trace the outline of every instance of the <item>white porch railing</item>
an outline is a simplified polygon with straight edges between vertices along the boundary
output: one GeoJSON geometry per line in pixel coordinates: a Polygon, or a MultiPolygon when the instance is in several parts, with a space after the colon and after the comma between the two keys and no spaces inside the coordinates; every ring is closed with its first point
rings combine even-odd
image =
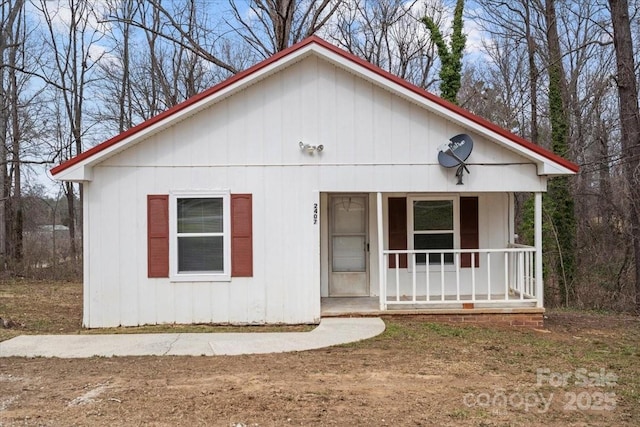
{"type": "Polygon", "coordinates": [[[387,304],[421,306],[470,303],[484,305],[512,306],[535,305],[537,298],[537,292],[534,261],[536,248],[522,245],[511,245],[507,248],[490,249],[416,250],[383,250],[384,270],[380,292],[380,305],[382,310],[387,310],[387,304]],[[469,254],[471,267],[461,267],[462,254],[469,254]],[[407,258],[407,267],[399,265],[404,254],[407,258]],[[393,267],[389,267],[393,258],[393,267]]]}

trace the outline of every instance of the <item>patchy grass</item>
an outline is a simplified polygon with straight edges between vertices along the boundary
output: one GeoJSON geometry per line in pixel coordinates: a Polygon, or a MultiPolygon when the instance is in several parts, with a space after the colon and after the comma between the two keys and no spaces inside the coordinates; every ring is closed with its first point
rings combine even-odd
{"type": "MultiPolygon", "coordinates": [[[[230,357],[173,357],[62,359],[3,359],[0,365],[0,425],[116,425],[120,424],[195,425],[404,425],[481,426],[564,425],[635,426],[640,418],[640,319],[631,315],[561,310],[549,312],[545,324],[547,332],[472,325],[441,324],[420,316],[385,316],[386,332],[369,340],[308,352],[230,357]],[[99,388],[101,394],[85,405],[71,405],[77,398],[99,388]]],[[[0,315],[25,324],[22,329],[0,329],[0,340],[24,333],[98,333],[80,329],[80,286],[78,284],[17,281],[0,283],[0,315]]],[[[214,327],[207,325],[165,325],[149,327],[106,329],[100,333],[260,331],[289,330],[283,327],[214,327]]]]}
{"type": "Polygon", "coordinates": [[[47,334],[76,333],[81,329],[82,297],[82,287],[79,283],[67,282],[36,281],[17,278],[16,279],[0,281],[0,317],[11,320],[25,326],[8,329],[0,328],[0,342],[22,334],[47,334]]]}
{"type": "Polygon", "coordinates": [[[261,332],[303,332],[312,330],[315,325],[256,325],[240,326],[203,324],[187,325],[172,324],[92,329],[82,328],[82,285],[75,282],[58,282],[16,279],[0,281],[0,318],[10,319],[22,326],[5,329],[0,327],[0,342],[24,334],[124,334],[147,333],[180,333],[261,332]]]}

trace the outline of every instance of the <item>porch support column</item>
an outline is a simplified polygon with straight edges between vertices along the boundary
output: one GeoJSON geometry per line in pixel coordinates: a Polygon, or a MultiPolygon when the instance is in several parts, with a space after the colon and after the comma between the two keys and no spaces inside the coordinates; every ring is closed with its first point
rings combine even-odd
{"type": "Polygon", "coordinates": [[[536,192],[534,196],[535,205],[534,210],[534,234],[535,256],[535,269],[536,287],[537,307],[541,308],[544,307],[543,267],[542,252],[542,192],[536,192]]]}
{"type": "Polygon", "coordinates": [[[377,213],[376,218],[377,216],[378,259],[379,273],[379,306],[381,311],[386,311],[386,271],[384,251],[384,237],[383,216],[382,197],[382,193],[378,191],[376,205],[377,213]]]}
{"type": "Polygon", "coordinates": [[[509,241],[509,244],[516,244],[515,233],[515,211],[514,207],[515,201],[514,203],[515,194],[511,191],[508,195],[508,221],[509,233],[508,237],[509,241]]]}

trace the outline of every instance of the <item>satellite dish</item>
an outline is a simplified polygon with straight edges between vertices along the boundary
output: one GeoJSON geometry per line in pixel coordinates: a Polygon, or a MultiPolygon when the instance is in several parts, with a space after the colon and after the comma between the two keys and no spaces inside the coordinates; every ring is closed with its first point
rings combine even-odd
{"type": "Polygon", "coordinates": [[[473,141],[469,135],[465,134],[460,134],[451,138],[449,143],[440,145],[438,148],[438,161],[441,166],[448,168],[457,167],[456,176],[458,179],[457,185],[463,185],[462,179],[464,170],[465,172],[470,173],[465,163],[472,151],[473,147],[473,141]]]}

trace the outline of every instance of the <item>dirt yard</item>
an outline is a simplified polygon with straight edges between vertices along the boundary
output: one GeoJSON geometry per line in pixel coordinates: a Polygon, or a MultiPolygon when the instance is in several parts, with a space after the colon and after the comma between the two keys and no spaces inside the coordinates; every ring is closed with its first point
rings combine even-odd
{"type": "MultiPolygon", "coordinates": [[[[603,425],[638,425],[640,418],[640,320],[630,316],[575,312],[551,312],[546,321],[547,333],[471,326],[463,327],[424,322],[420,317],[386,317],[387,331],[380,336],[365,342],[301,353],[227,357],[173,357],[97,358],[76,360],[0,358],[0,426],[90,425],[95,426],[134,425],[292,426],[297,425],[436,426],[603,425]]],[[[73,283],[0,282],[0,317],[24,324],[0,331],[0,341],[24,333],[79,333],[81,288],[73,283]]]]}

